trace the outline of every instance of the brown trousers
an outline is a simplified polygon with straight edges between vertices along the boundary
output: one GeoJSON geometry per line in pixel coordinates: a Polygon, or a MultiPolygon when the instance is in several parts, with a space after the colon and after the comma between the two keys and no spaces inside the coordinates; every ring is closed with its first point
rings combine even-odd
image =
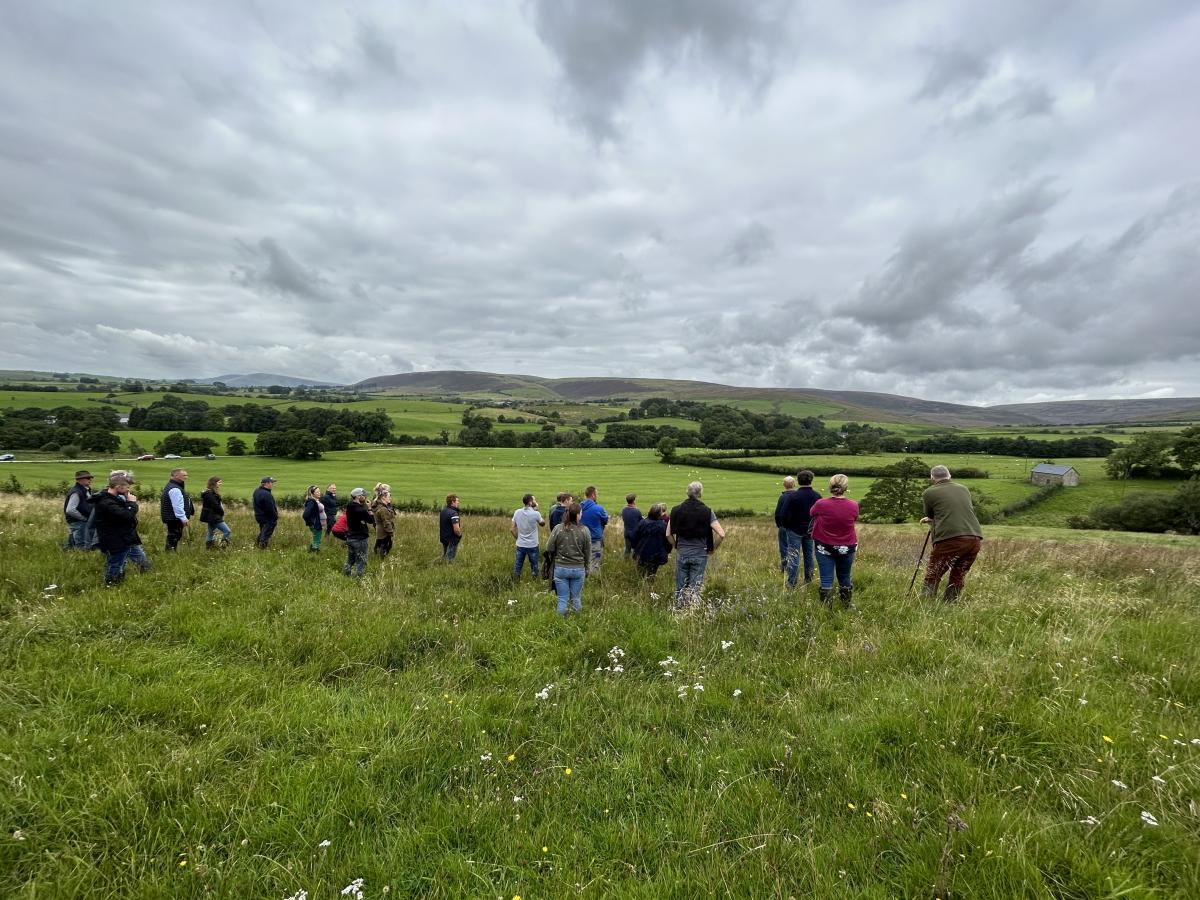
{"type": "Polygon", "coordinates": [[[966,577],[980,550],[982,542],[981,538],[969,535],[965,535],[943,540],[935,543],[926,570],[924,581],[925,587],[935,589],[944,574],[949,570],[950,574],[948,585],[961,589],[964,585],[966,577]]]}

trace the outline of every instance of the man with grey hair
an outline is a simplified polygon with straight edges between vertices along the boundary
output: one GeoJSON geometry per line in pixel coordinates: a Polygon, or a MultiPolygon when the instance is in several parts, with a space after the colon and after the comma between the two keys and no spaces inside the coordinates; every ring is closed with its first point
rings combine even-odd
{"type": "Polygon", "coordinates": [[[783,524],[781,514],[786,506],[789,495],[795,491],[795,478],[789,474],[783,478],[783,490],[778,499],[774,514],[778,535],[778,545],[780,560],[780,572],[786,571],[788,559],[788,530],[783,524]]]}
{"type": "Polygon", "coordinates": [[[675,608],[684,608],[699,599],[709,555],[717,549],[726,534],[713,511],[701,501],[703,487],[701,482],[695,481],[687,486],[687,499],[672,509],[666,531],[666,537],[676,549],[676,577],[675,608]]]}
{"type": "Polygon", "coordinates": [[[189,474],[184,468],[177,468],[172,470],[170,479],[164,487],[160,496],[160,517],[166,528],[166,536],[165,551],[175,551],[194,512],[194,504],[184,488],[189,474]]]}
{"type": "Polygon", "coordinates": [[[966,576],[978,555],[982,541],[982,531],[974,511],[970,491],[965,487],[952,483],[950,470],[944,465],[935,465],[930,472],[931,486],[923,492],[924,517],[920,521],[930,525],[933,547],[925,574],[922,595],[935,598],[941,577],[949,570],[950,576],[942,598],[943,602],[954,602],[961,595],[966,576]]]}

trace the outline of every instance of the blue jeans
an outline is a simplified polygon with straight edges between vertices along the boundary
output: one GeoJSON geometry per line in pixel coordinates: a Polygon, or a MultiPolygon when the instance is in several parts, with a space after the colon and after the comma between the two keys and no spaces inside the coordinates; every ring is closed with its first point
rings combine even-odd
{"type": "Polygon", "coordinates": [[[598,572],[600,568],[602,560],[603,544],[603,537],[591,540],[591,546],[592,554],[589,572],[594,574],[598,572]]]}
{"type": "Polygon", "coordinates": [[[856,552],[856,546],[849,546],[846,553],[838,553],[836,549],[827,545],[818,543],[816,547],[816,559],[820,575],[820,586],[824,589],[831,589],[833,585],[835,574],[839,585],[847,588],[851,587],[851,572],[856,552]]]}
{"type": "Polygon", "coordinates": [[[797,584],[801,557],[803,560],[804,582],[811,582],[814,569],[814,542],[810,535],[794,532],[788,529],[783,529],[787,536],[788,545],[787,558],[787,584],[790,588],[797,584]]]}
{"type": "Polygon", "coordinates": [[[457,552],[460,541],[456,538],[455,540],[449,541],[443,543],[443,559],[448,562],[453,561],[456,557],[457,552]]]}
{"type": "Polygon", "coordinates": [[[62,549],[68,549],[88,550],[93,549],[94,539],[94,533],[86,521],[68,521],[68,535],[62,549]]]}
{"type": "Polygon", "coordinates": [[[521,574],[524,561],[528,558],[531,574],[536,578],[539,572],[538,566],[539,562],[539,547],[525,547],[517,546],[516,551],[515,562],[513,574],[515,578],[519,578],[521,574]]]}
{"type": "Polygon", "coordinates": [[[348,551],[348,556],[343,568],[343,575],[348,576],[353,575],[359,578],[364,577],[367,566],[369,538],[347,538],[346,542],[348,551]]]}
{"type": "Polygon", "coordinates": [[[788,541],[789,529],[778,527],[778,544],[780,559],[780,572],[786,571],[787,567],[789,546],[788,541]]]}
{"type": "Polygon", "coordinates": [[[675,603],[676,607],[685,606],[699,597],[703,584],[708,557],[706,556],[688,557],[677,556],[676,571],[676,582],[675,603]]]}
{"type": "Polygon", "coordinates": [[[581,595],[585,580],[585,569],[581,567],[572,567],[556,566],[554,570],[554,585],[557,597],[557,612],[561,615],[566,615],[568,608],[568,599],[576,611],[581,611],[581,595]]]}
{"type": "Polygon", "coordinates": [[[134,545],[123,550],[114,552],[106,552],[105,582],[117,580],[122,576],[127,562],[131,562],[142,571],[147,571],[152,567],[142,545],[134,545]]]}
{"type": "Polygon", "coordinates": [[[230,527],[223,521],[215,523],[206,523],[207,532],[206,533],[206,545],[211,545],[214,541],[216,533],[219,532],[223,535],[222,543],[228,543],[231,533],[230,527]]]}

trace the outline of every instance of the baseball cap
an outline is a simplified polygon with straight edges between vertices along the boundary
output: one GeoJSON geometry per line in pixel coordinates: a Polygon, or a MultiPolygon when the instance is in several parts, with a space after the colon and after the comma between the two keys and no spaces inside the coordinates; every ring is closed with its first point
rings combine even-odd
{"type": "Polygon", "coordinates": [[[274,483],[278,480],[273,477],[267,476],[261,479],[262,484],[270,483],[274,483]]]}
{"type": "Polygon", "coordinates": [[[351,492],[352,497],[366,496],[367,492],[364,488],[360,487],[355,487],[351,492]]]}
{"type": "Polygon", "coordinates": [[[90,471],[84,470],[77,470],[74,476],[76,480],[84,478],[90,478],[94,477],[90,471]]]}

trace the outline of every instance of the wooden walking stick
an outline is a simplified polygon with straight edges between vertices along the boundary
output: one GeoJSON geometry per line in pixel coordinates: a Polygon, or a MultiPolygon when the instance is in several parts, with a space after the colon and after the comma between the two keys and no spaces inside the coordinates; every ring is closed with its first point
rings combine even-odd
{"type": "Polygon", "coordinates": [[[914,586],[916,578],[921,568],[924,556],[930,540],[931,534],[931,528],[927,533],[922,548],[921,553],[917,562],[906,596],[910,596],[914,586]]]}

